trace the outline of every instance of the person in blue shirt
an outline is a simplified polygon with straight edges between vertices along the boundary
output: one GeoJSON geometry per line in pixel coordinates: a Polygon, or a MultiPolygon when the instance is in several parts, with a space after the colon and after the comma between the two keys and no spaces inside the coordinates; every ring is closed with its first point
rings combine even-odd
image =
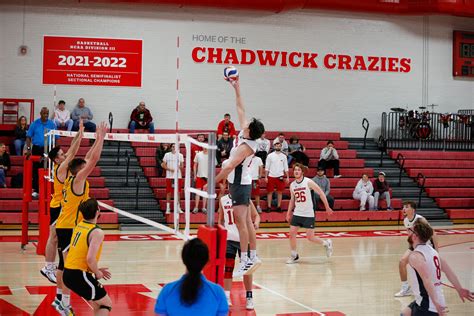
{"type": "MultiPolygon", "coordinates": [[[[40,118],[35,120],[30,126],[27,133],[26,138],[26,150],[25,155],[28,156],[33,155],[37,155],[43,157],[44,151],[44,135],[47,131],[56,129],[56,125],[52,120],[48,119],[49,115],[49,111],[47,107],[42,107],[40,113],[40,118]]],[[[40,167],[40,162],[38,162],[33,164],[33,180],[32,184],[33,192],[33,197],[38,197],[38,170],[40,167]]]]}
{"type": "Polygon", "coordinates": [[[228,315],[229,309],[223,288],[220,286],[207,280],[201,272],[209,259],[209,253],[207,245],[199,238],[195,238],[186,242],[182,251],[182,260],[187,269],[186,273],[178,280],[167,284],[161,291],[158,297],[155,307],[155,314],[162,316],[172,316],[176,315],[183,316],[187,315],[192,316],[198,315],[203,316],[219,316],[228,315]]]}

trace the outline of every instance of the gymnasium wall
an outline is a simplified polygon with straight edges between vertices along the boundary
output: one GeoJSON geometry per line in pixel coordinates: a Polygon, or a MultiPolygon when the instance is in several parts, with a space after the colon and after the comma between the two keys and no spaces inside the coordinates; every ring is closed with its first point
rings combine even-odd
{"type": "MultiPolygon", "coordinates": [[[[460,108],[472,108],[474,104],[474,81],[452,78],[452,33],[453,29],[474,30],[474,19],[443,16],[424,17],[376,15],[322,11],[294,11],[282,14],[194,9],[177,9],[166,7],[142,5],[85,4],[70,0],[58,1],[29,1],[24,9],[16,0],[0,3],[0,93],[1,97],[32,98],[36,100],[36,113],[44,104],[52,110],[54,85],[42,85],[42,57],[43,35],[143,39],[143,75],[141,88],[61,85],[57,85],[57,98],[66,100],[69,110],[75,105],[78,98],[83,97],[94,112],[96,121],[106,120],[110,111],[114,114],[116,127],[126,127],[131,109],[143,99],[151,110],[158,128],[174,128],[176,91],[176,37],[180,36],[180,105],[179,124],[181,128],[211,129],[215,127],[226,111],[236,119],[233,90],[222,78],[223,64],[196,62],[191,58],[194,47],[217,47],[253,50],[317,53],[316,61],[317,69],[309,60],[306,67],[281,66],[280,60],[274,67],[255,64],[238,66],[241,76],[242,91],[248,114],[263,119],[268,130],[341,131],[344,137],[357,137],[363,135],[361,121],[365,116],[371,123],[370,136],[379,137],[381,113],[395,107],[417,108],[422,102],[439,104],[438,111],[453,112],[460,108]],[[361,56],[367,64],[369,56],[397,58],[397,71],[388,71],[388,64],[374,71],[362,70],[330,69],[324,65],[324,58],[327,54],[361,56]],[[27,56],[19,56],[19,46],[23,43],[28,46],[27,56]],[[405,57],[405,68],[399,61],[405,57]]],[[[337,58],[329,60],[337,64],[337,58]]],[[[200,58],[206,55],[199,51],[200,58]]]]}

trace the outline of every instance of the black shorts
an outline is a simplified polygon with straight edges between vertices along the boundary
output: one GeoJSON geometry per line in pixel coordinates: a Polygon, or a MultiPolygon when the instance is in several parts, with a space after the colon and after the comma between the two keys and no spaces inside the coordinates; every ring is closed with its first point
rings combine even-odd
{"type": "Polygon", "coordinates": [[[305,217],[294,215],[293,214],[290,225],[292,226],[296,226],[309,229],[314,229],[315,217],[305,217]]]}
{"type": "Polygon", "coordinates": [[[59,259],[58,270],[62,271],[63,269],[64,271],[64,261],[63,252],[68,250],[70,245],[73,232],[73,229],[60,228],[56,228],[56,232],[58,240],[58,253],[59,259]]]}
{"type": "Polygon", "coordinates": [[[229,187],[229,192],[232,199],[233,206],[243,205],[247,206],[250,204],[251,192],[252,187],[251,184],[246,185],[236,184],[230,184],[229,187]]]}
{"type": "Polygon", "coordinates": [[[226,258],[233,259],[235,259],[237,254],[238,254],[240,258],[240,242],[235,241],[231,240],[227,240],[226,247],[226,258]]]}
{"type": "Polygon", "coordinates": [[[107,295],[106,291],[102,285],[91,273],[80,270],[65,268],[63,275],[63,281],[66,286],[71,290],[83,298],[89,301],[96,301],[101,299],[107,295]]]}
{"type": "Polygon", "coordinates": [[[414,316],[436,316],[440,314],[433,312],[432,312],[423,308],[416,303],[416,301],[411,302],[408,307],[410,308],[412,312],[411,315],[414,316]]]}
{"type": "Polygon", "coordinates": [[[58,218],[61,211],[61,206],[53,208],[50,208],[50,225],[51,225],[55,224],[58,218]]]}

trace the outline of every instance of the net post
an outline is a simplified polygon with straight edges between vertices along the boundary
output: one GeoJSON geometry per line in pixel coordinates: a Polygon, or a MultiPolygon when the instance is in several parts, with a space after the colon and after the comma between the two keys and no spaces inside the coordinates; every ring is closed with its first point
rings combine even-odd
{"type": "Polygon", "coordinates": [[[49,203],[50,197],[49,199],[50,194],[48,194],[48,187],[50,187],[50,183],[46,177],[48,170],[44,169],[39,169],[39,202],[38,217],[39,235],[37,247],[36,252],[39,255],[44,255],[47,241],[49,234],[49,220],[48,215],[49,211],[48,209],[49,203]]]}
{"type": "Polygon", "coordinates": [[[179,166],[180,168],[179,159],[180,149],[179,136],[180,135],[176,134],[175,143],[175,159],[173,163],[174,175],[174,188],[173,201],[174,227],[175,231],[179,231],[179,212],[180,206],[178,201],[179,199],[179,178],[178,176],[180,171],[179,166]]]}
{"type": "MultiPolygon", "coordinates": [[[[216,167],[215,169],[216,154],[216,150],[217,149],[213,148],[209,150],[208,161],[208,185],[207,189],[209,197],[207,203],[208,212],[207,215],[207,226],[212,227],[214,226],[215,218],[215,196],[214,198],[215,190],[215,175],[216,167]]],[[[214,132],[210,132],[208,136],[208,142],[210,146],[216,146],[216,135],[214,132]]]]}
{"type": "Polygon", "coordinates": [[[186,187],[185,194],[185,227],[184,234],[189,237],[190,223],[190,206],[191,198],[190,200],[191,192],[188,190],[191,186],[191,144],[188,140],[188,135],[185,142],[186,156],[185,182],[185,189],[186,187]]]}
{"type": "Polygon", "coordinates": [[[21,248],[23,251],[28,243],[28,219],[29,203],[32,199],[31,195],[32,193],[32,161],[31,156],[29,157],[25,156],[23,165],[24,165],[23,190],[22,215],[22,227],[21,244],[21,248]]]}

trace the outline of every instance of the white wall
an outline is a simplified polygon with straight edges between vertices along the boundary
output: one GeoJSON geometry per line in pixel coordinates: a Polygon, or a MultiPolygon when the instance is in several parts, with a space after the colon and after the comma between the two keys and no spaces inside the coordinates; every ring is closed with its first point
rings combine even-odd
{"type": "MultiPolygon", "coordinates": [[[[380,113],[394,106],[419,107],[422,99],[423,21],[422,17],[409,17],[314,11],[297,11],[281,14],[180,9],[154,6],[109,6],[79,3],[75,1],[29,1],[26,8],[25,23],[25,43],[29,48],[28,56],[18,56],[18,48],[22,43],[23,8],[12,1],[0,5],[0,93],[1,97],[34,98],[38,107],[45,105],[53,107],[53,85],[42,85],[42,35],[59,35],[88,37],[143,38],[143,83],[142,88],[57,85],[58,99],[65,99],[71,108],[79,97],[84,97],[98,120],[106,120],[110,110],[114,113],[116,127],[126,127],[131,109],[141,100],[145,100],[154,117],[158,128],[173,128],[175,119],[176,37],[181,37],[181,54],[180,128],[213,129],[226,111],[235,115],[232,89],[222,79],[223,65],[196,63],[191,59],[191,49],[196,46],[220,47],[219,43],[198,43],[192,41],[192,34],[220,35],[246,37],[246,44],[227,44],[223,47],[292,51],[317,52],[321,56],[329,53],[405,57],[411,58],[411,72],[405,73],[329,70],[322,67],[315,69],[250,66],[239,67],[243,92],[249,115],[262,118],[268,130],[294,130],[339,131],[346,137],[362,135],[361,121],[364,116],[371,122],[371,136],[379,136],[380,113]]],[[[438,111],[451,112],[461,108],[472,108],[474,104],[474,82],[470,80],[455,80],[452,76],[452,33],[454,29],[474,30],[474,19],[430,16],[428,103],[440,104],[438,111]]]]}

